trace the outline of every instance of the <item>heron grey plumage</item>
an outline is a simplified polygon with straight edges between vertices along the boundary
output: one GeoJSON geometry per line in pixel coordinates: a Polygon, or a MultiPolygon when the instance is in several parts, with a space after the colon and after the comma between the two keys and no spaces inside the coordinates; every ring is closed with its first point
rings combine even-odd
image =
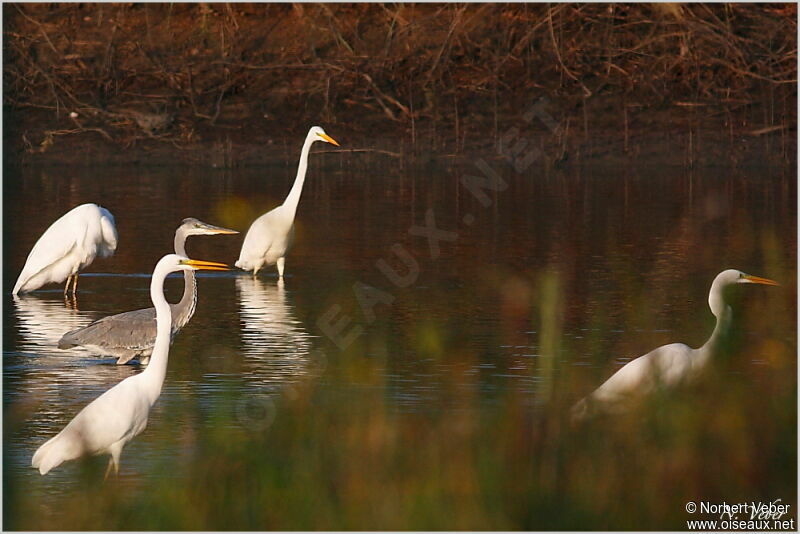
{"type": "MultiPolygon", "coordinates": [[[[118,357],[117,364],[121,365],[137,357],[142,364],[148,363],[156,337],[156,309],[151,307],[104,317],[82,328],[68,332],[59,340],[58,347],[64,349],[75,347],[83,347],[96,354],[118,357]]],[[[171,335],[173,336],[188,323],[195,311],[197,299],[196,280],[193,271],[187,269],[184,273],[184,292],[180,301],[175,304],[170,303],[172,328],[171,335]]],[[[194,218],[186,218],[176,231],[174,241],[175,254],[186,257],[185,240],[192,235],[238,234],[237,231],[211,225],[194,218]]]]}

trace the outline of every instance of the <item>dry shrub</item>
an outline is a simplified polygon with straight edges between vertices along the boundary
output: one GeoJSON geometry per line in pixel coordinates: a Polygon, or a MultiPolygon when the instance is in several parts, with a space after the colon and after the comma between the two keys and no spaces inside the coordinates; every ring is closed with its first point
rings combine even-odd
{"type": "Polygon", "coordinates": [[[593,124],[619,129],[619,106],[604,103],[620,101],[648,107],[722,105],[726,110],[754,115],[756,105],[771,110],[758,116],[763,126],[793,126],[796,88],[796,9],[795,5],[693,4],[483,4],[125,4],[5,4],[4,102],[16,110],[54,110],[61,126],[48,125],[50,136],[91,131],[120,144],[157,140],[184,146],[212,132],[230,134],[231,125],[248,123],[246,140],[280,133],[295,136],[313,122],[342,123],[364,133],[380,128],[413,132],[425,123],[451,147],[458,146],[458,121],[470,121],[473,130],[497,132],[498,118],[514,117],[540,95],[560,103],[565,115],[576,114],[580,104],[593,103],[593,124]],[[79,114],[77,121],[65,118],[71,110],[79,114]]]}

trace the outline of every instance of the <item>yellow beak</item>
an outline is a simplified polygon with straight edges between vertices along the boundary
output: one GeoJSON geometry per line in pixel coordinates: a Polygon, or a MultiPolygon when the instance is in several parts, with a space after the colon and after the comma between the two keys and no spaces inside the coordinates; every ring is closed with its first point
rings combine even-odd
{"type": "Polygon", "coordinates": [[[745,275],[745,279],[751,283],[762,284],[766,285],[779,286],[780,284],[773,280],[761,277],[749,275],[745,275]]]}
{"type": "Polygon", "coordinates": [[[340,146],[339,143],[332,138],[326,134],[318,134],[323,140],[336,146],[340,146]]]}
{"type": "Polygon", "coordinates": [[[230,267],[226,264],[214,262],[200,260],[196,260],[188,259],[183,262],[184,264],[189,265],[193,267],[198,270],[212,270],[221,271],[230,270],[230,267]]]}

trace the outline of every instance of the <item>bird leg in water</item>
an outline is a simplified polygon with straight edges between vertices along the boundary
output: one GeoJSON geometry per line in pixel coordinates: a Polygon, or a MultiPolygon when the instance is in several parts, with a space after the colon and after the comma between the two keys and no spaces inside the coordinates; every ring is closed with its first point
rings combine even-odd
{"type": "Polygon", "coordinates": [[[68,290],[70,283],[71,278],[75,278],[77,281],[77,275],[70,275],[67,279],[65,286],[64,293],[64,299],[66,307],[70,309],[77,310],[77,298],[74,289],[71,295],[71,298],[68,290]]]}
{"type": "Polygon", "coordinates": [[[71,297],[65,294],[64,296],[65,306],[69,309],[74,311],[78,311],[77,297],[74,293],[71,297]]]}
{"type": "Polygon", "coordinates": [[[110,454],[109,463],[105,474],[104,481],[106,480],[113,466],[115,478],[118,476],[119,466],[119,457],[120,457],[123,445],[122,442],[117,442],[110,447],[110,454]]]}
{"type": "Polygon", "coordinates": [[[66,297],[69,293],[70,282],[72,282],[72,293],[73,297],[76,294],[78,277],[77,273],[69,275],[66,281],[64,289],[64,296],[66,297]]]}
{"type": "Polygon", "coordinates": [[[108,465],[104,476],[104,481],[106,481],[112,469],[112,467],[114,468],[115,476],[118,476],[118,466],[114,461],[114,459],[112,455],[109,459],[108,465]]]}
{"type": "Polygon", "coordinates": [[[284,273],[285,257],[281,257],[279,258],[278,258],[276,263],[278,272],[279,274],[279,278],[283,278],[284,273]]]}

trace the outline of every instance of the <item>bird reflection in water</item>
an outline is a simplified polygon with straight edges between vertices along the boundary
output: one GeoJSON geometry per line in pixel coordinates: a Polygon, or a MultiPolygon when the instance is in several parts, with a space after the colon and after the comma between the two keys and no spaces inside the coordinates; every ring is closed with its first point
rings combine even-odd
{"type": "Polygon", "coordinates": [[[13,299],[20,339],[16,351],[4,353],[5,377],[16,385],[13,391],[7,393],[7,400],[25,407],[23,411],[35,422],[28,426],[34,434],[34,440],[51,433],[56,428],[52,425],[63,425],[65,419],[74,415],[76,409],[121,380],[135,373],[136,367],[98,364],[98,360],[82,349],[67,352],[57,349],[58,341],[64,332],[87,325],[93,318],[90,314],[65,306],[61,292],[52,292],[52,298],[44,298],[40,295],[27,295],[13,299]]]}
{"type": "MultiPolygon", "coordinates": [[[[91,322],[91,317],[87,314],[71,307],[66,306],[61,298],[56,298],[49,300],[39,296],[27,295],[22,297],[14,296],[14,305],[19,325],[18,331],[23,340],[19,347],[20,351],[25,352],[45,353],[50,352],[56,353],[56,344],[65,331],[83,326],[91,322]]],[[[52,293],[60,297],[60,293],[52,293]]]]}
{"type": "Polygon", "coordinates": [[[277,285],[247,276],[240,276],[235,281],[241,309],[241,332],[245,358],[244,377],[251,385],[274,390],[297,381],[309,372],[310,353],[312,348],[311,336],[295,316],[291,305],[288,301],[283,281],[279,280],[277,285]]]}

